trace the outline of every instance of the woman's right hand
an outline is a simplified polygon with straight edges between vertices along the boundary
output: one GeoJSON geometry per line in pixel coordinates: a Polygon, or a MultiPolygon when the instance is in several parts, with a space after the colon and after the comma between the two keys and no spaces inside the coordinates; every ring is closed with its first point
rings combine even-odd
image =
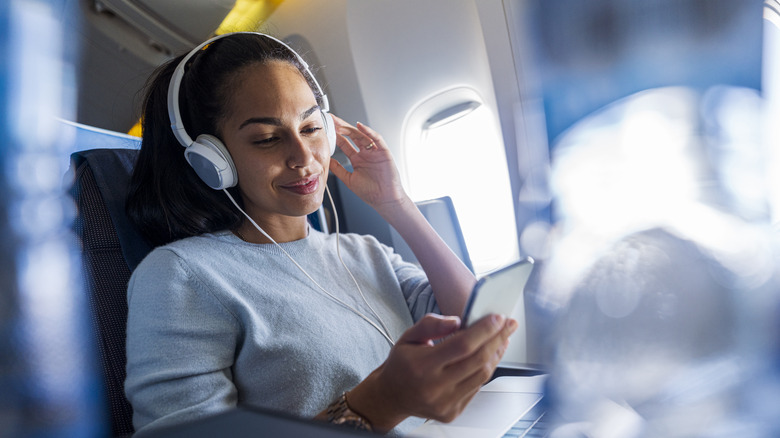
{"type": "Polygon", "coordinates": [[[518,325],[516,321],[499,315],[489,315],[465,330],[459,330],[460,318],[430,314],[425,316],[401,336],[384,363],[348,393],[348,401],[351,408],[365,417],[372,425],[375,431],[386,432],[409,416],[415,416],[449,422],[458,416],[484,383],[489,380],[507,348],[509,336],[515,331],[518,325]],[[441,339],[439,343],[432,342],[441,339]]]}

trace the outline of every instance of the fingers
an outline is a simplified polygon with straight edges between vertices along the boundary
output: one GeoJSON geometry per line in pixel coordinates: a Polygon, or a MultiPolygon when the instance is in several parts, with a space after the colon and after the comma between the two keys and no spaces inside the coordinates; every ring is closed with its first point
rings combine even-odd
{"type": "Polygon", "coordinates": [[[490,315],[466,330],[458,330],[461,320],[456,317],[445,317],[437,315],[427,315],[406,331],[392,349],[385,363],[372,374],[383,399],[406,414],[436,419],[447,422],[459,415],[481,386],[492,374],[506,349],[509,336],[517,327],[517,322],[497,315],[490,315]],[[440,343],[433,345],[432,340],[443,339],[440,343]]]}
{"type": "Polygon", "coordinates": [[[440,339],[453,333],[460,327],[460,318],[456,316],[445,316],[434,314],[427,314],[404,333],[399,339],[398,343],[431,343],[431,341],[440,339]]]}
{"type": "MultiPolygon", "coordinates": [[[[470,356],[502,331],[507,324],[507,318],[502,315],[493,314],[481,319],[467,329],[460,332],[456,335],[444,340],[440,345],[442,359],[449,363],[457,362],[470,356]]],[[[516,321],[514,325],[516,329],[516,321]]]]}
{"type": "Polygon", "coordinates": [[[338,147],[348,158],[354,156],[357,152],[347,138],[337,129],[336,144],[338,147]]]}
{"type": "Polygon", "coordinates": [[[441,421],[448,422],[455,418],[493,374],[509,344],[509,337],[517,328],[517,322],[509,318],[497,333],[485,343],[475,352],[462,360],[453,363],[446,367],[440,378],[450,382],[451,390],[450,398],[458,402],[449,406],[450,410],[442,413],[441,421]]]}
{"type": "Polygon", "coordinates": [[[381,135],[366,125],[360,122],[357,122],[357,129],[366,136],[372,140],[372,143],[375,143],[376,147],[387,148],[381,135]]]}
{"type": "Polygon", "coordinates": [[[337,116],[333,116],[336,128],[338,134],[348,137],[355,143],[359,151],[369,151],[381,149],[388,149],[381,135],[367,126],[359,122],[357,123],[357,127],[353,126],[337,116]]]}
{"type": "Polygon", "coordinates": [[[507,327],[502,332],[473,355],[463,360],[448,367],[445,373],[446,376],[454,381],[459,382],[455,385],[465,388],[479,387],[490,379],[501,360],[509,345],[509,334],[515,330],[507,327]]]}
{"type": "MultiPolygon", "coordinates": [[[[451,381],[457,382],[467,388],[482,384],[490,378],[505,352],[508,346],[510,337],[516,330],[518,326],[517,321],[510,319],[503,319],[503,322],[497,331],[490,331],[474,334],[470,337],[463,337],[463,339],[456,339],[452,337],[446,340],[442,344],[448,342],[456,347],[446,346],[454,351],[462,354],[456,358],[445,364],[444,376],[451,381]],[[475,338],[477,341],[476,348],[471,349],[475,338]],[[487,334],[487,338],[481,337],[482,334],[487,334]]],[[[495,315],[495,320],[501,321],[502,317],[495,315]]],[[[488,321],[479,324],[488,325],[488,321]]],[[[476,324],[472,327],[476,329],[478,325],[476,324]]],[[[460,333],[470,331],[466,330],[460,333]]]]}
{"type": "Polygon", "coordinates": [[[445,384],[436,391],[431,391],[427,394],[437,394],[427,405],[426,417],[449,423],[457,417],[493,374],[508,345],[508,339],[502,335],[509,335],[514,329],[508,321],[505,327],[492,341],[484,345],[477,353],[458,363],[454,367],[459,369],[457,373],[452,373],[450,369],[436,375],[445,384]]]}

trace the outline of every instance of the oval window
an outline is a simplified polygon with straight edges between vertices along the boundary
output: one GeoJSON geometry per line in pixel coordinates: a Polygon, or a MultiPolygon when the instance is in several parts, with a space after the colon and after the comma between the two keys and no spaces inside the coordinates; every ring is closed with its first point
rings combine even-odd
{"type": "Polygon", "coordinates": [[[415,202],[446,196],[451,196],[476,274],[480,276],[511,263],[519,257],[516,234],[515,217],[506,157],[497,119],[475,90],[463,86],[436,95],[426,100],[411,111],[404,124],[404,141],[402,150],[403,176],[407,191],[415,202]]]}

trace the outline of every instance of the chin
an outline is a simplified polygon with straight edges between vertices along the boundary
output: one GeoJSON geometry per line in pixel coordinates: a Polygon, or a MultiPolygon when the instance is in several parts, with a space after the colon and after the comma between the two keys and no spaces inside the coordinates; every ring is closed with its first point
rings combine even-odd
{"type": "Polygon", "coordinates": [[[306,216],[317,211],[322,206],[324,199],[321,193],[313,196],[298,206],[300,207],[295,209],[297,214],[292,214],[295,216],[306,216]]]}

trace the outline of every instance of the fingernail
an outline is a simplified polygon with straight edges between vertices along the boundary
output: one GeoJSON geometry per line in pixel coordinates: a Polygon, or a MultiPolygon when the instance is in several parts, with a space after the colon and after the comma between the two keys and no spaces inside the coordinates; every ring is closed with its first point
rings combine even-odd
{"type": "Polygon", "coordinates": [[[451,324],[455,323],[459,324],[461,319],[457,316],[451,315],[437,315],[439,319],[443,322],[447,324],[451,324]]]}
{"type": "Polygon", "coordinates": [[[494,314],[493,317],[493,322],[496,327],[500,327],[504,325],[505,319],[506,319],[504,315],[498,314],[494,314]]]}

